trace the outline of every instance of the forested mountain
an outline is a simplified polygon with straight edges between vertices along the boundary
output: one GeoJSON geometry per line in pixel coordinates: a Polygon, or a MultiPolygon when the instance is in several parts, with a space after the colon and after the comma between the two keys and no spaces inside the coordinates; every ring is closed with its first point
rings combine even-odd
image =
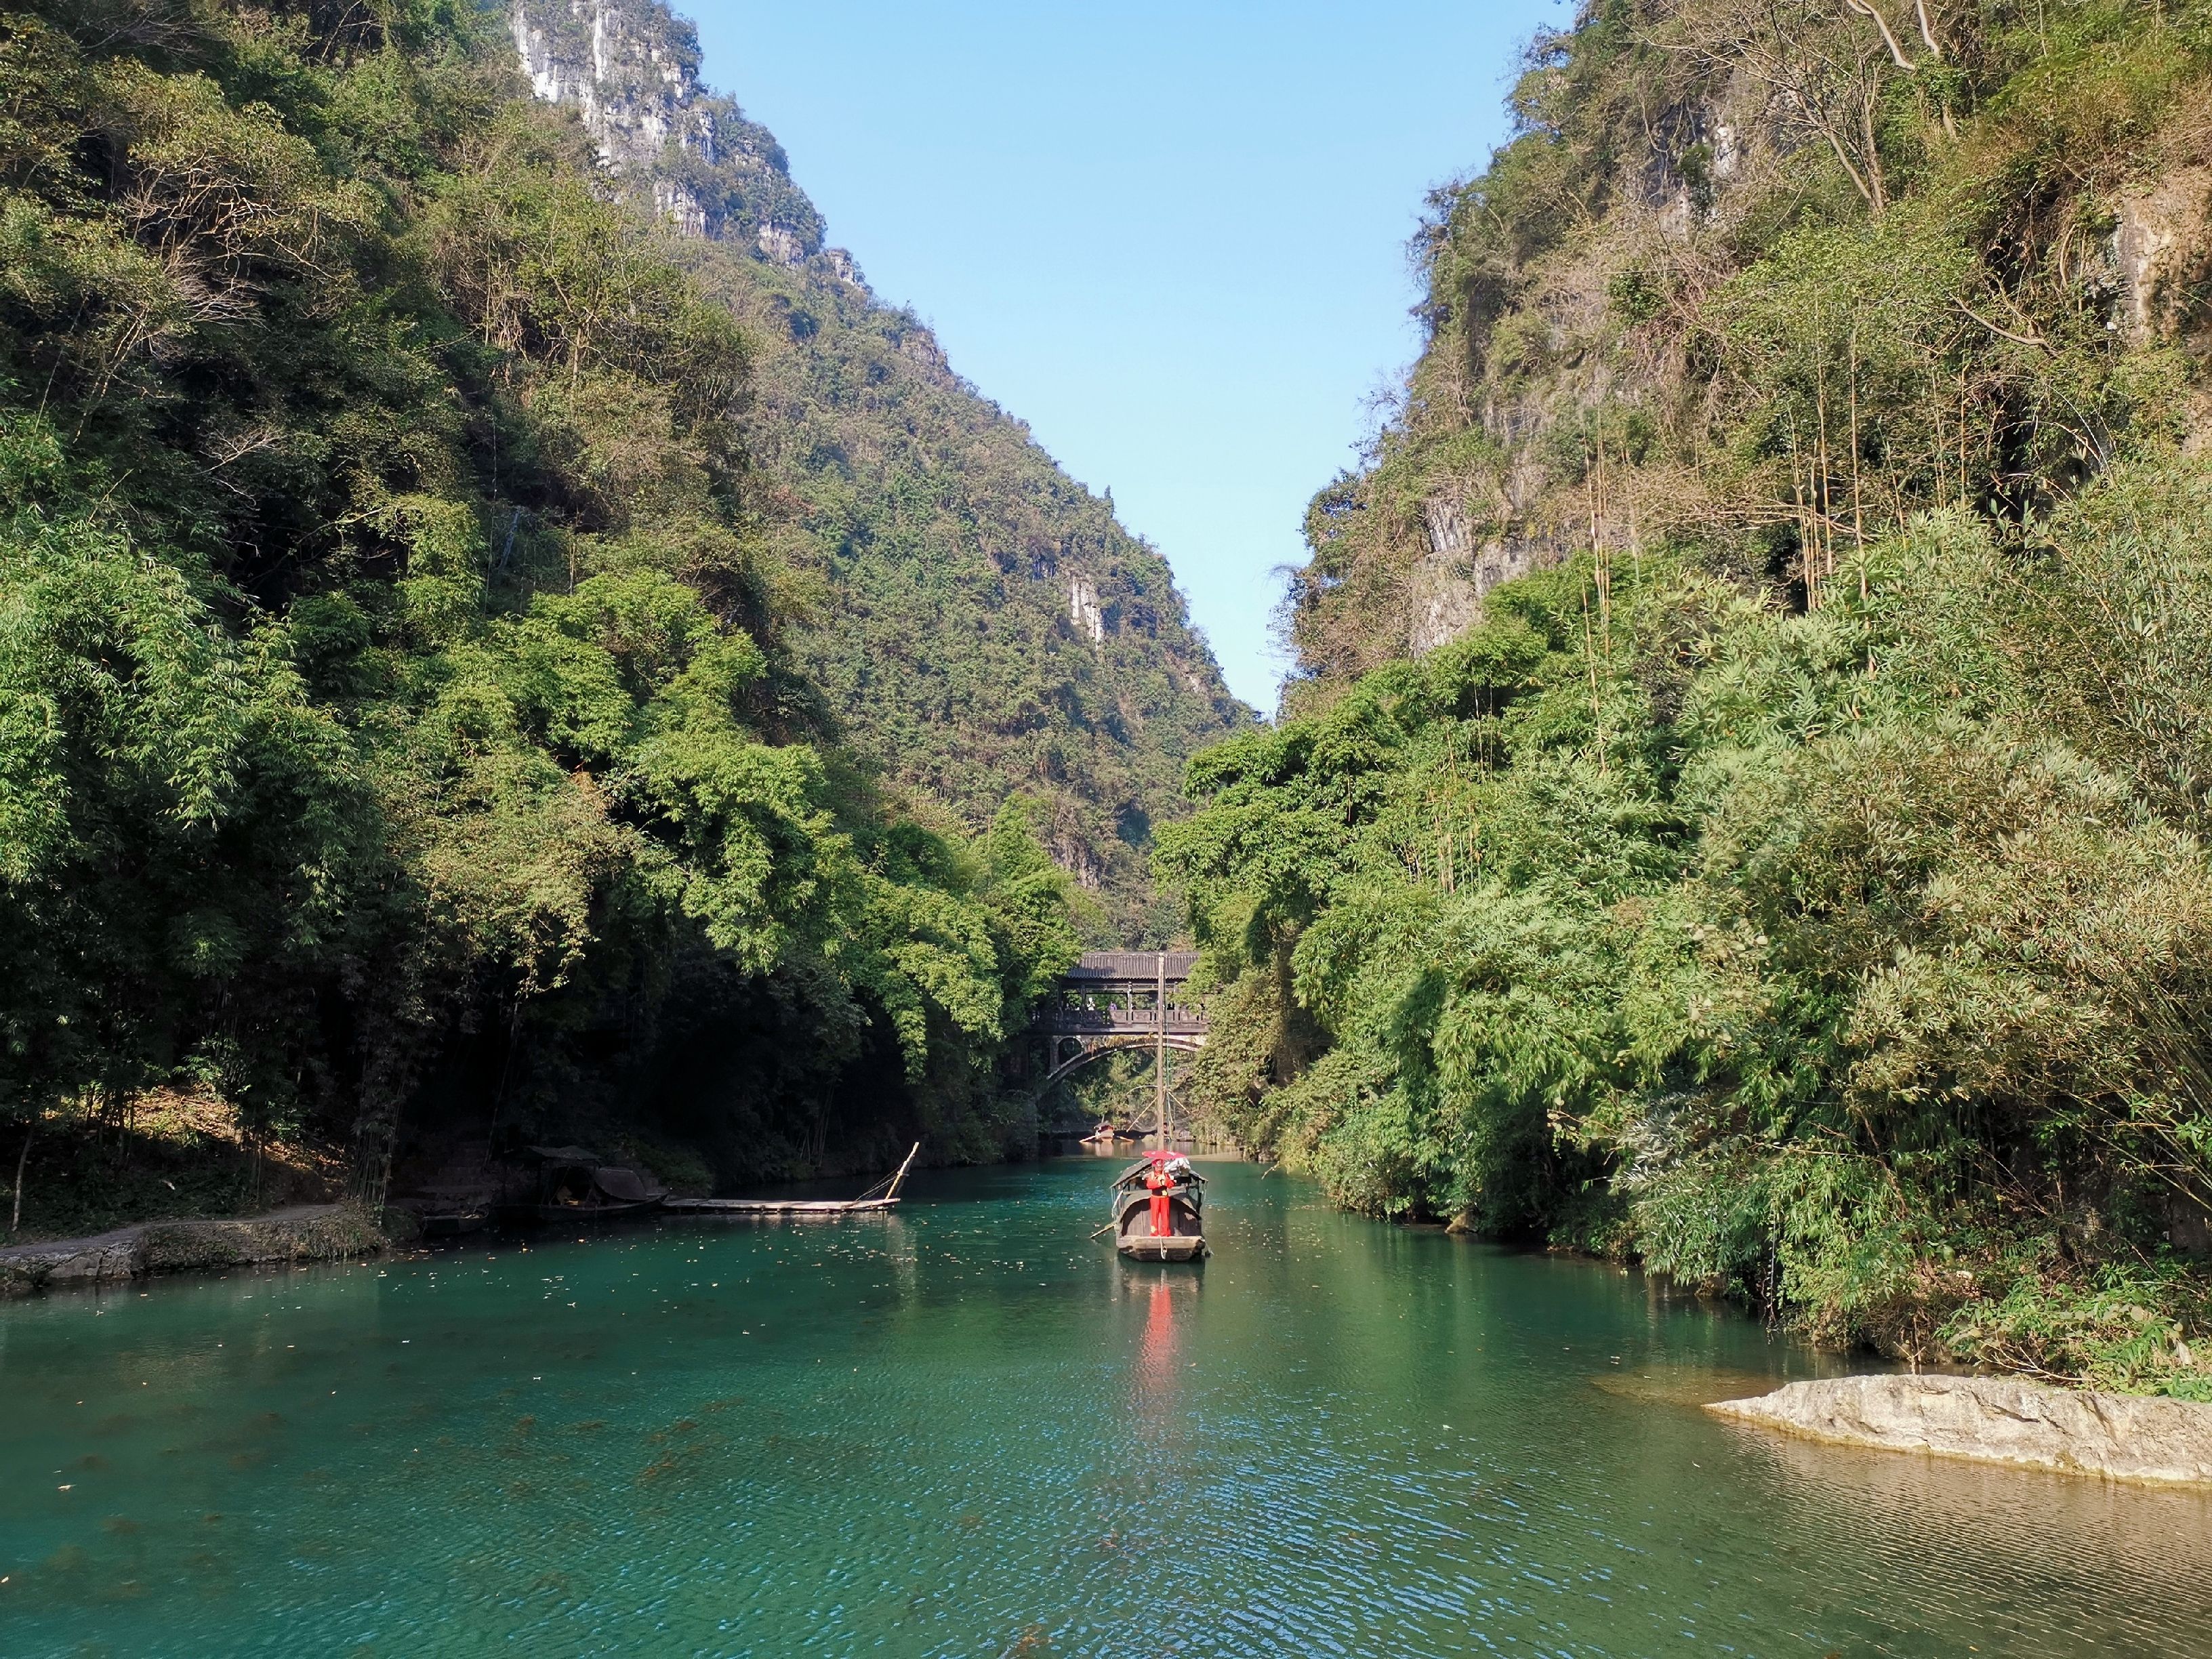
{"type": "Polygon", "coordinates": [[[1197,747],[1249,721],[1188,619],[1164,559],[1120,527],[1109,507],[1063,475],[1019,424],[960,380],[920,319],[876,300],[848,252],[823,246],[823,221],[791,178],[781,148],[730,100],[701,88],[693,28],[653,0],[514,0],[507,18],[520,61],[537,95],[577,111],[611,179],[684,234],[678,257],[745,330],[751,375],[738,430],[759,481],[750,501],[791,586],[790,651],[848,740],[893,780],[981,826],[1012,788],[1035,799],[1054,858],[1107,904],[1101,938],[1156,940],[1172,917],[1152,908],[1145,856],[1153,818],[1176,807],[1181,767],[1197,747]]]}
{"type": "Polygon", "coordinates": [[[2206,1247],[2212,1212],[2212,477],[2203,460],[2212,210],[2212,8],[2084,0],[1591,0],[1571,31],[1538,38],[1510,100],[1518,131],[1480,173],[1435,193],[1421,240],[1427,343],[1366,465],[1316,495],[1289,623],[1302,668],[1280,726],[1209,750],[1191,773],[1200,812],[1162,837],[1217,979],[1217,1036],[1200,1070],[1214,1109],[1358,1206],[1626,1255],[1840,1341],[2212,1398],[2206,1247]]]}
{"type": "Polygon", "coordinates": [[[349,1139],[356,1183],[379,1192],[396,1146],[454,1121],[515,1133],[673,1137],[735,1173],[868,1165],[924,1130],[938,1158],[995,1153],[1005,1133],[994,1063],[1032,997],[1077,948],[1078,898],[1038,833],[1134,910],[1127,864],[1182,742],[1235,716],[1156,559],[946,373],[925,337],[812,253],[813,224],[764,136],[717,107],[727,145],[686,187],[694,229],[760,216],[750,249],[686,238],[676,202],[629,203],[573,114],[532,100],[506,15],[432,0],[242,6],[226,0],[55,0],[0,12],[0,1109],[20,1128],[62,1109],[122,1135],[142,1090],[170,1083],[228,1102],[253,1138],[313,1127],[349,1139]]]}

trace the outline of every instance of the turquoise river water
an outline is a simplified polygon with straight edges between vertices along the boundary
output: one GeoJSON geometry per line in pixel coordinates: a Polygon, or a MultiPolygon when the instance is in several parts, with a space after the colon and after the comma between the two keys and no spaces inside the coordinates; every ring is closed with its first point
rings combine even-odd
{"type": "Polygon", "coordinates": [[[1069,1162],[921,1177],[896,1218],[797,1227],[687,1221],[474,1246],[377,1263],[176,1282],[0,1307],[0,1656],[677,1655],[1107,1656],[2212,1655],[2212,1498],[1796,1443],[1728,1426],[1693,1406],[1832,1366],[1731,1314],[1663,1297],[1638,1275],[1334,1215],[1309,1189],[1241,1165],[1212,1165],[1214,1260],[1200,1267],[1129,1267],[1084,1236],[1103,1212],[1100,1164],[1069,1162]]]}

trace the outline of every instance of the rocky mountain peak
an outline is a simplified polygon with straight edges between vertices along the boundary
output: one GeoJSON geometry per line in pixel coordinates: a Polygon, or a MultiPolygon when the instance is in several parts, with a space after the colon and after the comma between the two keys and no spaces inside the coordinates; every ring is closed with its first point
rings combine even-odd
{"type": "Polygon", "coordinates": [[[656,210],[685,234],[746,243],[769,263],[795,267],[823,255],[839,280],[858,283],[857,267],[842,250],[824,249],[820,214],[789,177],[787,156],[769,131],[747,118],[735,101],[702,87],[696,27],[654,0],[512,0],[507,21],[520,66],[538,99],[575,108],[609,173],[650,199],[656,210]]]}
{"type": "MultiPolygon", "coordinates": [[[[595,141],[601,163],[618,177],[652,178],[672,143],[711,167],[716,160],[714,124],[710,112],[700,106],[696,30],[664,11],[601,0],[554,0],[548,4],[516,0],[509,13],[509,27],[522,65],[538,99],[575,106],[595,141]]],[[[679,181],[653,179],[655,203],[687,232],[706,234],[706,214],[696,193],[679,181]]]]}

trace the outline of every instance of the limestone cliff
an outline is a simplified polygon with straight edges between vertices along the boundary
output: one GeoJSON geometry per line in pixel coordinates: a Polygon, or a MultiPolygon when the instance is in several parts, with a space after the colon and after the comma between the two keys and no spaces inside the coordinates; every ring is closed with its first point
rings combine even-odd
{"type": "Polygon", "coordinates": [[[683,230],[696,234],[750,239],[765,256],[791,264],[822,252],[822,221],[811,203],[790,179],[786,155],[768,131],[746,119],[734,101],[706,91],[698,82],[700,54],[694,27],[657,6],[625,0],[514,0],[507,19],[520,62],[537,98],[575,107],[609,172],[648,192],[655,207],[683,230]]]}
{"type": "MultiPolygon", "coordinates": [[[[1584,0],[1575,28],[1536,39],[1510,102],[1517,131],[1483,170],[1436,191],[1413,251],[1425,277],[1425,345],[1370,462],[1317,497],[1308,523],[1313,559],[1292,589],[1292,630],[1303,667],[1322,687],[1437,645],[1469,625],[1496,583],[1578,555],[1632,559],[1647,543],[1698,544],[1737,576],[1807,593],[1803,543],[1814,542],[1814,591],[1836,544],[1951,498],[2014,524],[2111,461],[2116,435],[2148,411],[2138,394],[2107,389],[2172,374],[2152,356],[2178,345],[2199,356],[2212,252],[2212,122],[2185,66],[2195,47],[2085,12],[2063,32],[2015,29],[2001,8],[1805,0],[1584,0]]],[[[2197,391],[2161,392],[2158,419],[2203,422],[2197,391]]]]}

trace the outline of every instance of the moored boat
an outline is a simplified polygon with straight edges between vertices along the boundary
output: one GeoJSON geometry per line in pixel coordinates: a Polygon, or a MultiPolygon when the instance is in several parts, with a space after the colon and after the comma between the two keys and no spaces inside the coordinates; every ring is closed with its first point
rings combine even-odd
{"type": "Polygon", "coordinates": [[[663,1208],[678,1212],[799,1219],[827,1218],[887,1212],[898,1205],[900,1187],[920,1149],[918,1140],[894,1174],[854,1199],[841,1200],[773,1199],[672,1198],[663,1200],[663,1208]]]}
{"type": "Polygon", "coordinates": [[[534,1224],[605,1220],[650,1212],[660,1206],[665,1190],[632,1168],[603,1163],[590,1149],[572,1146],[528,1146],[524,1152],[525,1172],[520,1182],[496,1206],[500,1219],[509,1224],[534,1224]]]}
{"type": "Polygon", "coordinates": [[[1117,1176],[1110,1190],[1111,1224],[1119,1253],[1134,1260],[1171,1261],[1201,1261],[1209,1252],[1203,1231],[1203,1182],[1186,1156],[1170,1148],[1152,1152],[1117,1176]]]}

